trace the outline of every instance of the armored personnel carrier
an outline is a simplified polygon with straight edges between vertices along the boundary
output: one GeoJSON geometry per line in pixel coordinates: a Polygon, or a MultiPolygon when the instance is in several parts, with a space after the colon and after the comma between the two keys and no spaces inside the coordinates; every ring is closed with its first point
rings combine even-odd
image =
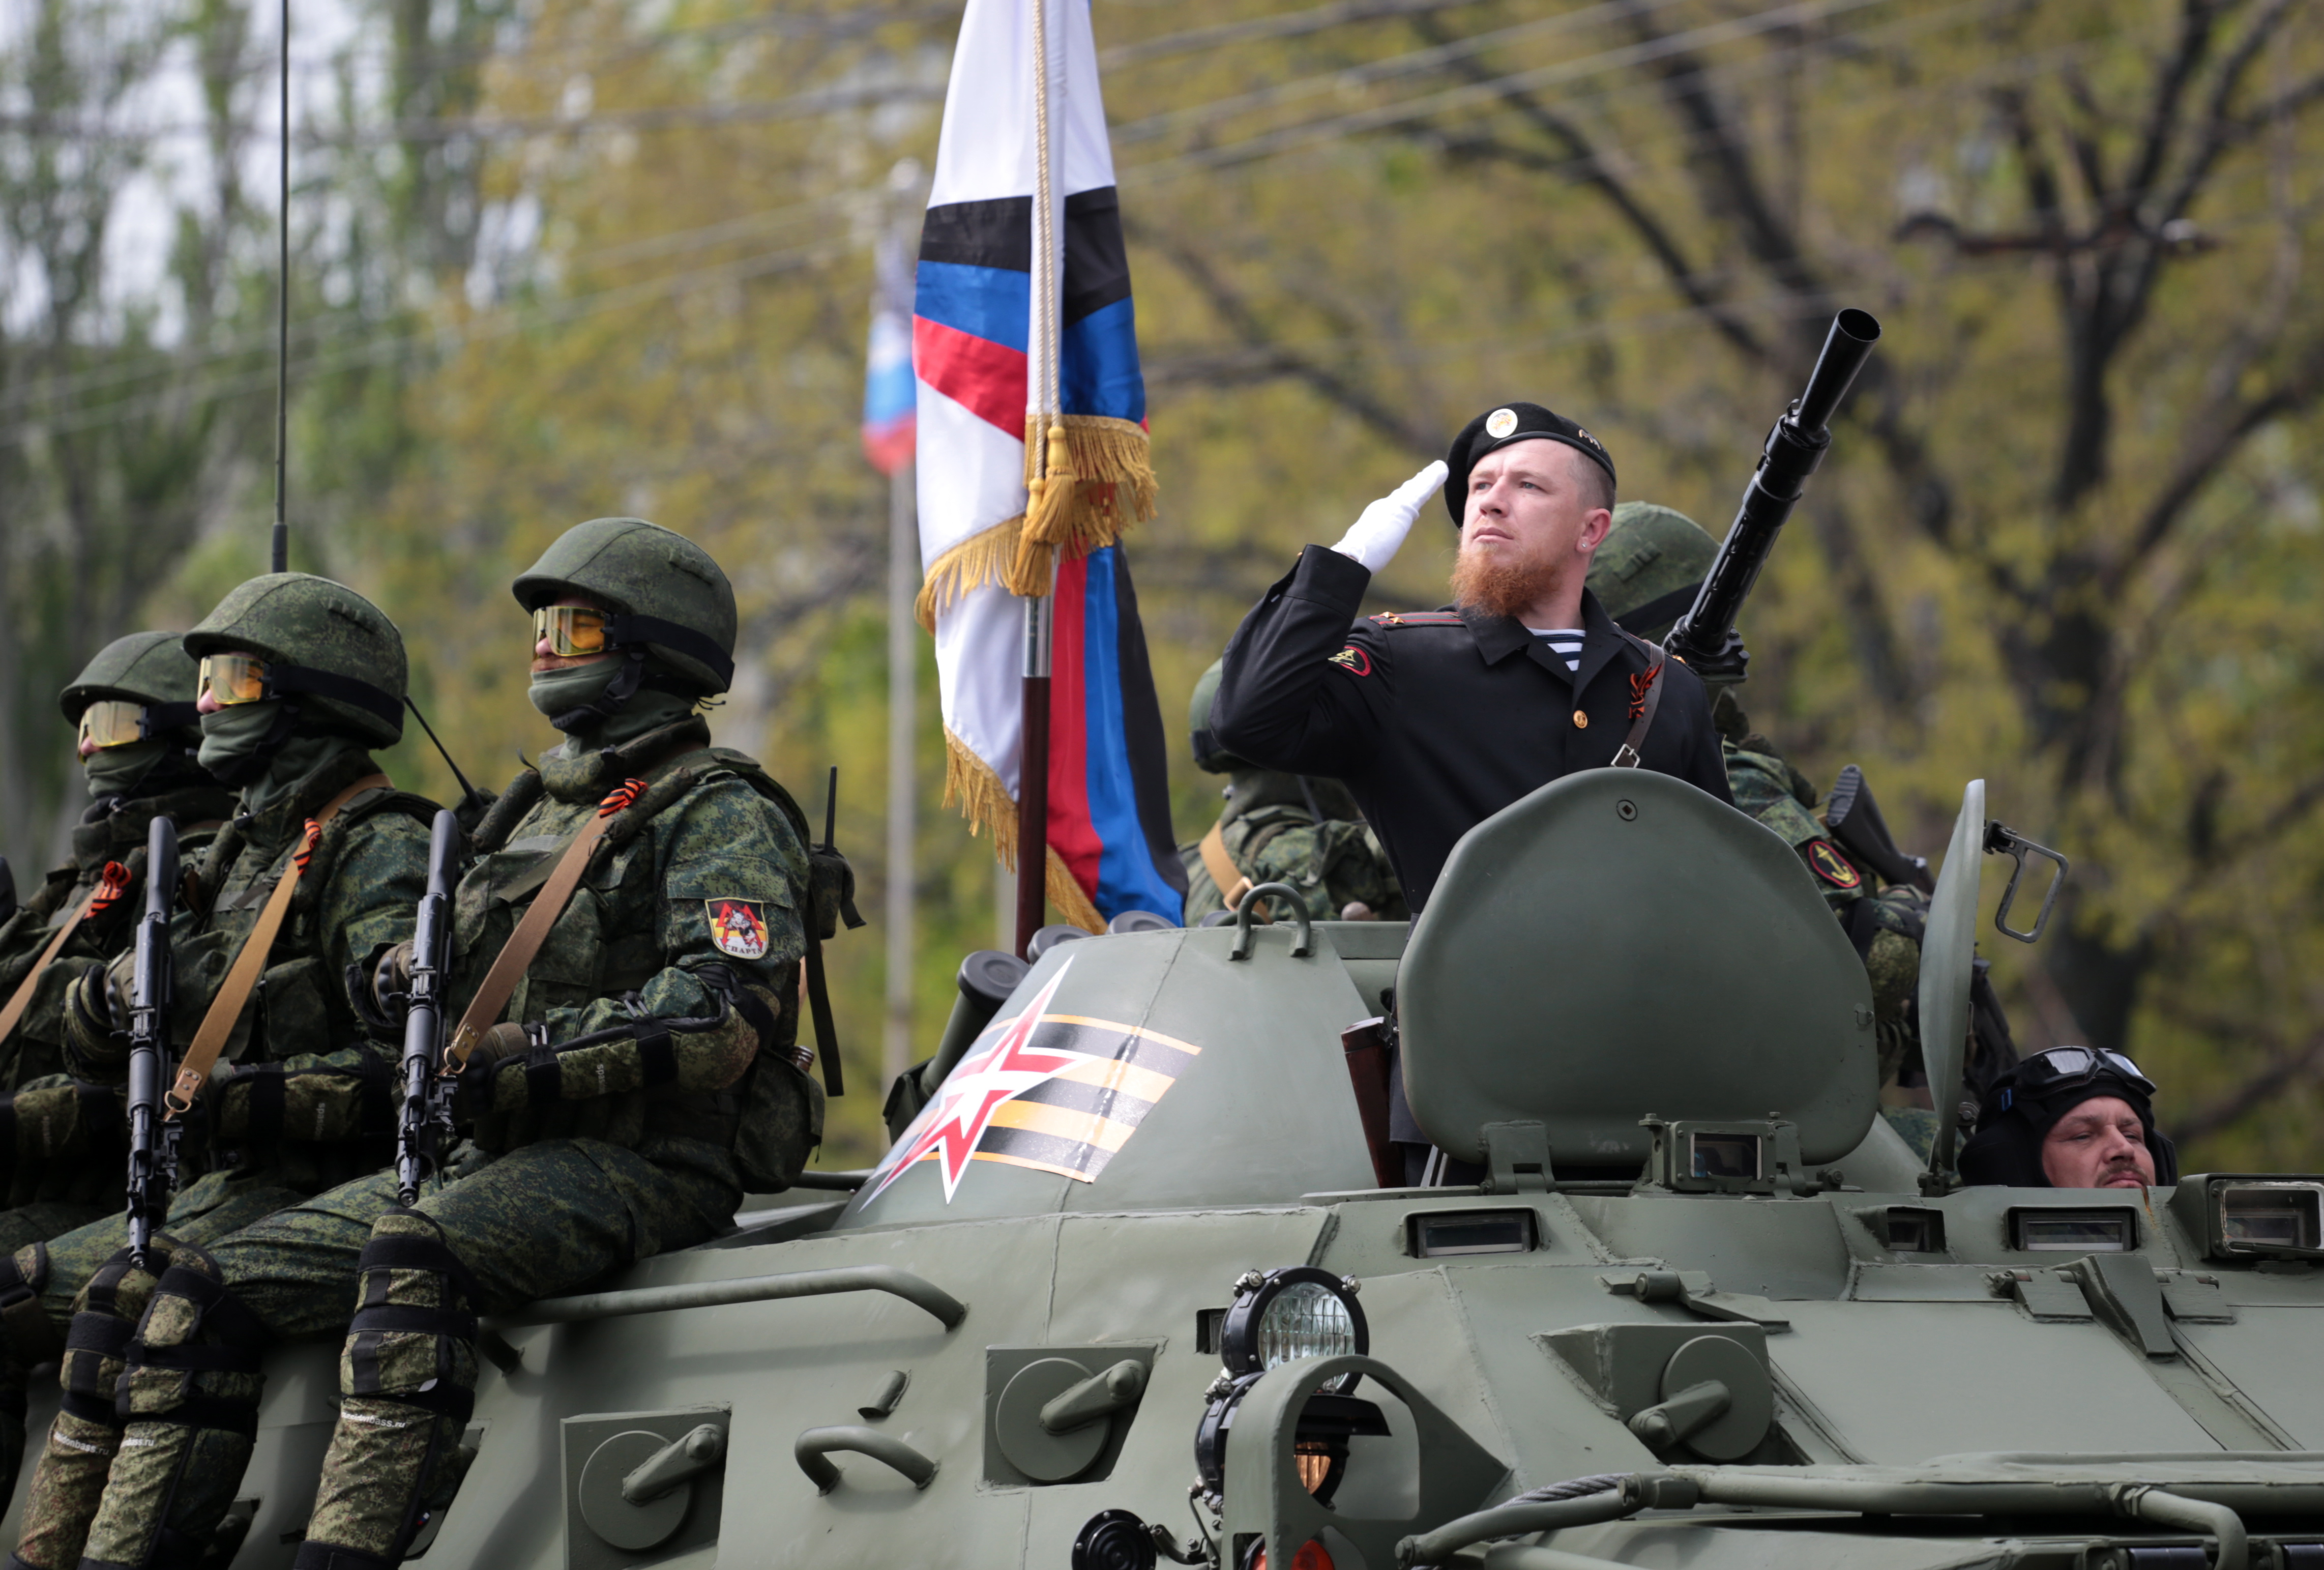
{"type": "MultiPolygon", "coordinates": [[[[1862,969],[1790,849],[1737,812],[1661,775],[1608,769],[1554,782],[1471,832],[1415,924],[1310,922],[1278,897],[1275,924],[1122,933],[1050,947],[995,1008],[964,996],[956,1065],[878,1168],[740,1218],[733,1234],[494,1325],[463,1486],[422,1541],[440,1570],[816,1565],[1135,1570],[1162,1561],[1313,1570],[2029,1566],[2065,1570],[2324,1565],[2324,1178],[2209,1174],[2154,1191],[1962,1188],[1918,1160],[1877,1113],[1873,1014],[1862,969]],[[1482,1178],[1468,1187],[1383,1187],[1373,1128],[1342,1031],[1388,1015],[1399,1021],[1402,1082],[1422,1128],[1482,1178]]],[[[329,1429],[334,1346],[277,1354],[235,1566],[288,1563],[329,1429]]],[[[1927,1042],[1963,1040],[1985,808],[1971,787],[1932,905],[1920,1006],[1927,1042]]]]}

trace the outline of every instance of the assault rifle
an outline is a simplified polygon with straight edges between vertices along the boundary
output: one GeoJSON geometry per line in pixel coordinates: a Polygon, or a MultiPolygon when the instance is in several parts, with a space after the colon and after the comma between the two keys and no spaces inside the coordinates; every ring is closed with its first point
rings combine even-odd
{"type": "Polygon", "coordinates": [[[441,1073],[446,1028],[444,993],[451,922],[451,896],[463,834],[454,812],[441,809],[433,819],[427,886],[418,908],[401,1067],[403,1087],[397,1158],[399,1205],[408,1207],[417,1203],[422,1180],[437,1164],[438,1135],[450,1126],[450,1097],[456,1080],[441,1073]]]}
{"type": "Polygon", "coordinates": [[[140,1269],[149,1269],[152,1230],[164,1220],[176,1178],[180,1122],[161,1117],[161,1089],[173,986],[173,969],[169,931],[171,910],[180,884],[178,841],[173,820],[157,813],[149,827],[145,907],[135,931],[128,1083],[129,1147],[126,1214],[130,1255],[140,1269]]]}
{"type": "Polygon", "coordinates": [[[1789,516],[1831,442],[1828,424],[1880,336],[1880,324],[1868,312],[1848,308],[1835,317],[1805,390],[1775,423],[1729,530],[1692,604],[1666,636],[1663,646],[1710,684],[1733,684],[1743,680],[1748,655],[1735,627],[1736,618],[1789,516]]]}

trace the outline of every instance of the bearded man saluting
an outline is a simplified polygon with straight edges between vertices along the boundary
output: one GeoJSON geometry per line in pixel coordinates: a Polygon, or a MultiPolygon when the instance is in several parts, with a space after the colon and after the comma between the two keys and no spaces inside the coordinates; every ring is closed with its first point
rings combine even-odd
{"type": "Polygon", "coordinates": [[[1385,845],[1415,913],[1423,907],[1452,846],[1471,827],[1548,782],[1582,769],[1637,765],[1674,776],[1732,804],[1707,690],[1692,670],[1618,628],[1584,586],[1592,556],[1609,529],[1616,485],[1613,460],[1588,430],[1537,404],[1514,402],[1478,416],[1453,439],[1448,456],[1363,512],[1335,548],[1311,546],[1245,619],[1226,649],[1210,727],[1222,747],[1266,768],[1342,779],[1385,845]],[[1367,584],[1400,548],[1428,494],[1439,485],[1462,540],[1452,583],[1453,606],[1356,619],[1367,584]]]}

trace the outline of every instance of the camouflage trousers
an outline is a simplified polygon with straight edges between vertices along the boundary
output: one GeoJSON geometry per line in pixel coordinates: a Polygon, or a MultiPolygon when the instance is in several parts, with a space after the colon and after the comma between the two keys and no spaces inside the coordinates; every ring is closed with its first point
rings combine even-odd
{"type": "MultiPolygon", "coordinates": [[[[126,1225],[119,1206],[105,1207],[66,1202],[38,1202],[0,1214],[0,1487],[13,1490],[23,1451],[28,1376],[34,1366],[60,1357],[83,1288],[126,1243],[126,1225]]],[[[196,1242],[225,1235],[302,1196],[298,1191],[282,1187],[272,1173],[237,1177],[226,1173],[208,1174],[174,1199],[167,1225],[181,1240],[196,1242]]]]}
{"type": "Polygon", "coordinates": [[[142,1317],[113,1364],[117,1392],[113,1412],[63,1409],[39,1460],[12,1569],[192,1566],[211,1544],[235,1498],[254,1440],[263,1348],[279,1341],[343,1334],[340,1409],[298,1565],[322,1570],[373,1570],[396,1565],[431,1510],[447,1504],[467,1460],[461,1445],[476,1384],[476,1315],[569,1290],[648,1255],[703,1242],[726,1229],[742,1194],[731,1156],[696,1141],[657,1138],[636,1150],[587,1140],[544,1141],[472,1168],[402,1209],[392,1171],[357,1180],[274,1213],[202,1248],[175,1247],[157,1280],[115,1285],[109,1305],[91,1294],[72,1340],[95,1345],[143,1288],[142,1317]]]}

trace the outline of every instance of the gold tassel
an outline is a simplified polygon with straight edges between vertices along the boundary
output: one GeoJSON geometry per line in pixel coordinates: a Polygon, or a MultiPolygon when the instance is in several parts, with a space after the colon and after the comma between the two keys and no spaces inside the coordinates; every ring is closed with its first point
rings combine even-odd
{"type": "MultiPolygon", "coordinates": [[[[957,800],[973,837],[981,828],[991,830],[998,860],[1004,868],[1015,870],[1018,852],[1018,808],[995,771],[947,728],[944,734],[946,744],[945,807],[957,800]]],[[[1104,921],[1054,846],[1048,848],[1045,883],[1047,898],[1065,919],[1094,934],[1104,930],[1104,921]]]]}
{"type": "Polygon", "coordinates": [[[933,634],[939,612],[973,589],[1003,579],[1018,550],[1023,516],[1019,515],[981,531],[946,550],[929,568],[914,609],[921,628],[933,634]]]}
{"type": "Polygon", "coordinates": [[[1063,549],[1074,559],[1117,541],[1131,522],[1153,517],[1157,492],[1146,431],[1136,423],[1099,415],[1028,416],[1026,453],[1028,503],[1025,523],[1004,582],[1014,595],[1047,594],[1051,576],[1053,550],[1063,549]],[[1036,475],[1036,453],[1047,454],[1047,476],[1036,475]]]}

